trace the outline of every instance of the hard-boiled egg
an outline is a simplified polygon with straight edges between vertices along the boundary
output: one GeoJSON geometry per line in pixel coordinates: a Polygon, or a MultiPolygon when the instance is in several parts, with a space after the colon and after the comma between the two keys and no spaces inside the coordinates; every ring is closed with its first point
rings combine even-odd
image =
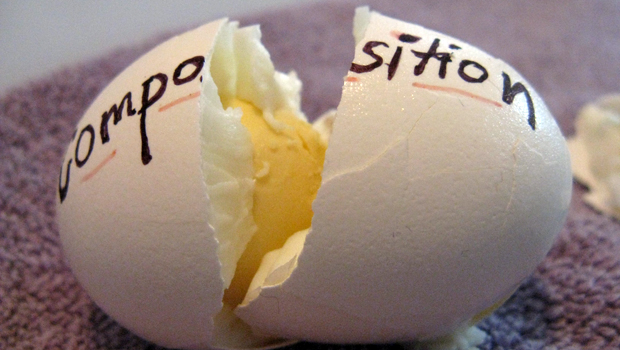
{"type": "Polygon", "coordinates": [[[356,51],[337,111],[310,125],[300,110],[300,83],[294,73],[277,73],[260,41],[259,27],[238,28],[237,23],[219,20],[164,42],[126,69],[98,97],[79,122],[61,168],[58,192],[58,221],[65,254],[80,283],[103,310],[133,332],[160,345],[185,348],[272,348],[297,340],[346,343],[411,341],[445,336],[475,322],[505,300],[545,255],[566,217],[571,191],[570,163],[564,140],[551,114],[533,88],[510,66],[457,39],[360,8],[354,23],[356,51]]]}

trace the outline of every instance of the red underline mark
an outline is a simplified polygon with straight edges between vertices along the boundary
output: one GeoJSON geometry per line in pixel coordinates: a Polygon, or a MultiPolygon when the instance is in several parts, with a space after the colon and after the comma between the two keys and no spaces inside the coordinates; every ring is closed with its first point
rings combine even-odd
{"type": "Polygon", "coordinates": [[[95,168],[84,176],[82,177],[81,182],[85,182],[89,180],[97,174],[116,154],[117,150],[115,148],[115,150],[101,161],[95,168]]]}
{"type": "Polygon", "coordinates": [[[177,99],[163,106],[158,109],[159,112],[162,112],[170,108],[182,103],[190,100],[199,96],[200,96],[201,93],[202,92],[198,91],[177,99]]]}
{"type": "Polygon", "coordinates": [[[457,88],[445,87],[414,82],[412,86],[430,90],[435,91],[441,91],[461,95],[467,97],[501,108],[503,106],[500,103],[483,97],[457,88]]]}
{"type": "Polygon", "coordinates": [[[354,77],[346,77],[345,80],[347,82],[358,82],[359,80],[358,78],[354,77]]]}

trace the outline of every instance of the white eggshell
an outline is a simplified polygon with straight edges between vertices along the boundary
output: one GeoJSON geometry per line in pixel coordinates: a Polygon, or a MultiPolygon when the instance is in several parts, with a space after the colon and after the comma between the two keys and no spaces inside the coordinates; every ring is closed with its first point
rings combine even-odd
{"type": "MultiPolygon", "coordinates": [[[[59,227],[65,255],[79,281],[103,310],[126,327],[142,337],[167,346],[195,347],[208,342],[213,332],[213,322],[210,317],[221,308],[222,284],[213,231],[207,222],[209,201],[205,194],[205,184],[201,173],[200,134],[197,98],[162,109],[166,105],[200,92],[200,77],[181,85],[174,85],[173,73],[179,64],[190,58],[207,54],[223,21],[216,21],[165,42],[132,64],[111,83],[93,103],[77,126],[77,133],[70,145],[64,162],[61,184],[67,187],[66,198],[57,206],[59,227]],[[138,111],[142,106],[143,82],[159,72],[167,76],[166,88],[160,99],[146,111],[146,118],[142,118],[138,111]],[[112,118],[108,121],[109,142],[103,144],[100,132],[102,114],[115,104],[119,104],[127,92],[131,92],[132,107],[137,111],[135,115],[127,116],[127,100],[122,112],[122,118],[115,126],[112,118]],[[151,159],[147,167],[143,162],[141,123],[144,119],[151,159]],[[79,160],[86,161],[81,167],[76,166],[79,160]],[[82,132],[90,126],[95,132],[82,132]]],[[[153,97],[161,86],[160,79],[151,83],[149,96],[153,97]]],[[[184,76],[196,67],[189,65],[184,76]]]]}
{"type": "Polygon", "coordinates": [[[315,201],[312,227],[291,277],[279,284],[264,287],[255,297],[235,312],[258,332],[296,339],[343,343],[407,341],[444,335],[457,329],[486,308],[511,294],[544,257],[565,220],[572,190],[569,156],[561,131],[538,94],[512,67],[480,50],[449,36],[361,9],[356,17],[356,49],[354,63],[362,67],[377,64],[375,68],[348,74],[327,150],[322,184],[315,201]],[[535,121],[531,117],[526,92],[515,93],[510,104],[502,97],[519,83],[531,97],[535,121]],[[415,75],[414,67],[420,63],[435,41],[438,45],[421,74],[415,75]],[[399,46],[402,53],[390,80],[388,74],[399,46]],[[441,58],[449,57],[444,78],[439,77],[441,58]]]}
{"type": "Polygon", "coordinates": [[[105,312],[137,335],[163,346],[186,348],[258,348],[282,343],[253,336],[248,328],[229,311],[221,312],[224,283],[223,273],[218,255],[218,242],[211,223],[213,215],[203,172],[201,113],[216,108],[207,104],[220,100],[208,70],[216,39],[227,21],[219,20],[173,38],[152,50],[123,71],[95,100],[78,124],[61,169],[57,210],[58,224],[65,255],[75,275],[91,297],[105,312]],[[119,108],[121,119],[116,121],[112,112],[106,123],[105,115],[112,108],[119,108]]]}

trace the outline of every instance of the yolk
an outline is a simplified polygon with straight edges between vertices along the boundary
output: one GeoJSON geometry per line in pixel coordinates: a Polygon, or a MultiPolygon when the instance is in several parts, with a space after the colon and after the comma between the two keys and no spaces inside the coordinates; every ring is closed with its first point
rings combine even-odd
{"type": "Polygon", "coordinates": [[[250,241],[238,263],[234,277],[229,288],[225,291],[224,302],[234,307],[242,301],[264,255],[268,252],[282,247],[289,236],[299,231],[310,227],[313,214],[311,205],[315,198],[320,184],[326,146],[321,140],[319,134],[307,123],[286,110],[276,111],[272,117],[276,120],[268,123],[260,110],[250,103],[234,98],[227,106],[235,108],[240,107],[243,112],[241,122],[249,130],[254,151],[255,190],[253,204],[253,216],[258,229],[250,241]]]}

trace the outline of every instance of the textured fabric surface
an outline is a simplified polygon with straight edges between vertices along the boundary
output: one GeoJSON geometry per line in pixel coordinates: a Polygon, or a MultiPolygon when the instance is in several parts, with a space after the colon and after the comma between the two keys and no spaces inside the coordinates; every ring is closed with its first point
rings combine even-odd
{"type": "MultiPolygon", "coordinates": [[[[54,219],[55,196],[61,159],[76,123],[91,101],[117,73],[153,45],[163,40],[163,36],[139,47],[121,49],[99,59],[65,69],[10,91],[0,98],[0,349],[152,349],[157,347],[134,336],[105,315],[82,290],[64,262],[54,219]]],[[[467,41],[510,63],[523,74],[545,99],[566,135],[573,133],[573,119],[580,105],[605,93],[620,92],[620,1],[517,1],[505,2],[483,1],[455,2],[444,0],[403,1],[368,1],[371,7],[388,15],[427,26],[467,41]]],[[[585,189],[576,183],[569,218],[547,258],[508,302],[480,325],[489,335],[481,349],[620,349],[620,223],[587,207],[581,199],[585,189]]],[[[338,1],[259,14],[240,19],[242,24],[262,23],[264,41],[278,69],[284,72],[294,68],[304,82],[303,109],[311,119],[338,104],[342,81],[353,56],[351,22],[356,2],[338,1]]],[[[342,346],[303,343],[292,346],[297,349],[336,349],[342,346]]],[[[396,345],[349,346],[353,349],[400,348],[396,345]]]]}

